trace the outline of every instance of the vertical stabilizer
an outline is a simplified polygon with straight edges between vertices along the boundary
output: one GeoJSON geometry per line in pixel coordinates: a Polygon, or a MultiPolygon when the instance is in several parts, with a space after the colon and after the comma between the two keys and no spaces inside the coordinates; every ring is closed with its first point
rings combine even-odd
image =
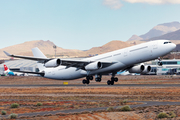
{"type": "Polygon", "coordinates": [[[4,64],[4,71],[8,71],[9,70],[7,66],[4,64]]]}
{"type": "MultiPolygon", "coordinates": [[[[34,57],[45,58],[47,58],[37,47],[35,48],[32,49],[32,50],[34,57]]],[[[37,63],[38,69],[39,67],[40,72],[44,70],[45,68],[43,64],[41,63],[37,63]]]]}
{"type": "Polygon", "coordinates": [[[33,48],[32,50],[34,57],[44,58],[48,58],[38,49],[40,48],[35,47],[37,48],[33,48]]]}

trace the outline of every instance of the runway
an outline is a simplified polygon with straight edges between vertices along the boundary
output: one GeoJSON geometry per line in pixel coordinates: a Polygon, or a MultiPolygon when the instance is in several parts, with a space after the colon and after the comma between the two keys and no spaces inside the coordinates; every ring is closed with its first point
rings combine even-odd
{"type": "Polygon", "coordinates": [[[100,84],[91,84],[87,85],[81,84],[70,84],[66,85],[62,84],[37,84],[29,85],[31,84],[26,84],[24,85],[0,85],[0,87],[180,87],[180,84],[116,84],[112,85],[100,84]]]}

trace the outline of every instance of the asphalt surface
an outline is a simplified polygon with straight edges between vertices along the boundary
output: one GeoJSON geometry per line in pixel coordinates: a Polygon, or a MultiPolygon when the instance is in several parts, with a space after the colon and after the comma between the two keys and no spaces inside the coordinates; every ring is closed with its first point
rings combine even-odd
{"type": "MultiPolygon", "coordinates": [[[[40,115],[41,116],[50,114],[54,115],[58,113],[79,113],[85,111],[90,111],[88,112],[93,111],[101,110],[105,110],[109,107],[101,107],[99,108],[93,108],[83,109],[67,110],[50,111],[44,112],[27,113],[22,114],[18,114],[18,117],[25,116],[30,116],[28,117],[40,115]]],[[[140,107],[152,106],[163,105],[180,105],[180,102],[165,102],[149,101],[129,101],[132,102],[140,102],[145,104],[134,105],[130,105],[131,108],[140,107]]],[[[7,118],[9,115],[3,115],[3,117],[7,118]]],[[[120,107],[122,106],[117,106],[114,108],[120,107]]]]}
{"type": "Polygon", "coordinates": [[[39,85],[35,84],[31,85],[27,84],[28,85],[0,85],[0,87],[86,87],[84,86],[93,87],[107,87],[107,86],[111,87],[115,86],[114,87],[118,86],[119,87],[180,87],[180,84],[116,84],[112,85],[100,84],[91,84],[87,85],[81,84],[70,84],[66,85],[60,84],[41,84],[39,85]]]}

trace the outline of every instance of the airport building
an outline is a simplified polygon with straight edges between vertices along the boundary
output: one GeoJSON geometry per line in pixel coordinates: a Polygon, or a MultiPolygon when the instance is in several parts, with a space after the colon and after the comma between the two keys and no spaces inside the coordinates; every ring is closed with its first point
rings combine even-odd
{"type": "Polygon", "coordinates": [[[17,71],[15,70],[20,71],[25,71],[34,72],[38,72],[39,70],[37,67],[37,61],[28,60],[20,59],[18,60],[10,60],[6,61],[2,64],[0,64],[0,74],[3,74],[4,70],[4,64],[11,70],[17,71]]]}
{"type": "Polygon", "coordinates": [[[151,62],[149,65],[151,65],[151,71],[148,73],[151,75],[165,75],[172,74],[170,75],[175,74],[180,74],[180,59],[173,59],[169,60],[163,60],[161,61],[163,65],[161,66],[158,65],[159,60],[158,62],[158,60],[152,61],[151,62]]]}

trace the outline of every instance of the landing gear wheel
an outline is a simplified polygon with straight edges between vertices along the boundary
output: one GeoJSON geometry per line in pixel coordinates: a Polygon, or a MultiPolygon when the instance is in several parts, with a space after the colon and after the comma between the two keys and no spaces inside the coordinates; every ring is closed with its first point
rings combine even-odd
{"type": "Polygon", "coordinates": [[[111,81],[109,79],[107,82],[108,85],[111,85],[111,81]]]}
{"type": "Polygon", "coordinates": [[[89,76],[86,76],[86,80],[89,80],[89,76]]]}
{"type": "Polygon", "coordinates": [[[93,76],[89,76],[89,80],[93,80],[93,76]]]}
{"type": "Polygon", "coordinates": [[[113,81],[118,82],[118,78],[117,77],[113,79],[115,80],[113,81]]]}
{"type": "Polygon", "coordinates": [[[98,81],[101,82],[101,78],[98,78],[98,81]]]}
{"type": "Polygon", "coordinates": [[[101,82],[101,78],[99,77],[94,80],[97,82],[101,82]]]}
{"type": "Polygon", "coordinates": [[[111,84],[112,85],[114,85],[114,81],[112,79],[111,84]]]}
{"type": "Polygon", "coordinates": [[[86,83],[89,84],[91,82],[88,80],[86,80],[86,83]]]}
{"type": "Polygon", "coordinates": [[[81,82],[84,84],[86,84],[86,80],[85,79],[81,82]]]}

